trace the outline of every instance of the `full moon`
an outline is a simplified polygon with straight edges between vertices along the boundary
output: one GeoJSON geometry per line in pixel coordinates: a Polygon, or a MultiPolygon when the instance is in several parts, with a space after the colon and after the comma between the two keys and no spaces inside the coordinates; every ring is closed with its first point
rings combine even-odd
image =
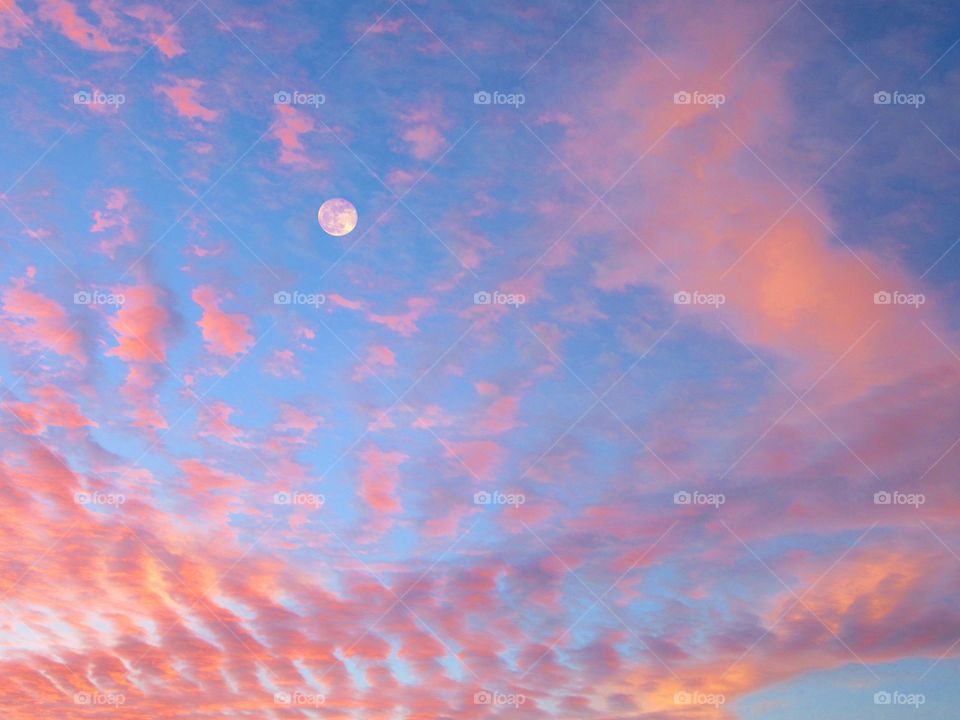
{"type": "Polygon", "coordinates": [[[347,235],[356,227],[358,220],[358,214],[354,205],[347,200],[340,198],[333,198],[325,201],[318,210],[318,221],[323,230],[329,234],[336,237],[347,235]]]}

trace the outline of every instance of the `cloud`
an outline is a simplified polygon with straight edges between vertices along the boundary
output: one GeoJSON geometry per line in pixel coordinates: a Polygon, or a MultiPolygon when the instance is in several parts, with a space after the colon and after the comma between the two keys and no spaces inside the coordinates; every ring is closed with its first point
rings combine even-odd
{"type": "Polygon", "coordinates": [[[23,351],[50,350],[64,356],[71,357],[81,363],[85,363],[87,358],[80,333],[62,305],[40,293],[27,289],[37,274],[32,267],[26,277],[14,280],[11,286],[4,290],[2,295],[3,323],[3,333],[23,351]]]}
{"type": "Polygon", "coordinates": [[[16,0],[10,0],[0,8],[0,48],[14,48],[19,47],[23,38],[29,36],[31,21],[18,6],[16,0]]]}
{"type": "Polygon", "coordinates": [[[247,431],[233,424],[230,420],[231,416],[236,412],[236,408],[223,401],[216,401],[208,404],[201,403],[201,410],[198,418],[201,429],[198,434],[202,437],[214,437],[225,443],[242,447],[248,447],[251,445],[246,441],[247,431]]]}
{"type": "Polygon", "coordinates": [[[7,408],[13,411],[22,422],[24,432],[33,435],[44,434],[49,427],[58,427],[72,429],[97,426],[96,422],[86,417],[77,403],[72,401],[64,390],[52,383],[31,389],[31,395],[35,398],[35,402],[11,402],[6,404],[7,408]]]}
{"type": "Polygon", "coordinates": [[[167,294],[161,289],[152,285],[118,287],[117,294],[122,294],[126,302],[107,320],[115,334],[117,345],[107,350],[105,355],[117,357],[126,362],[152,363],[165,363],[173,317],[166,304],[167,294]]]}
{"type": "MultiPolygon", "coordinates": [[[[99,27],[91,24],[78,13],[76,5],[66,0],[40,0],[38,14],[41,19],[56,26],[62,34],[84,50],[90,50],[100,52],[120,52],[126,49],[115,44],[107,37],[103,24],[99,27]]],[[[101,24],[105,16],[100,15],[101,24]]]]}
{"type": "Polygon", "coordinates": [[[186,52],[181,42],[179,25],[174,23],[174,17],[159,7],[144,4],[128,8],[124,10],[126,14],[141,21],[146,27],[146,39],[155,46],[164,57],[168,59],[178,57],[186,52]]]}
{"type": "Polygon", "coordinates": [[[374,445],[370,445],[358,454],[361,464],[359,475],[360,486],[359,491],[360,496],[377,517],[394,513],[402,509],[399,499],[396,493],[400,480],[399,466],[409,459],[407,455],[398,451],[385,451],[374,445]]]}
{"type": "Polygon", "coordinates": [[[448,143],[443,134],[443,129],[448,125],[449,121],[435,102],[426,102],[417,107],[401,114],[400,119],[403,126],[399,136],[409,145],[411,155],[417,160],[423,161],[434,158],[440,154],[448,143]]]}
{"type": "Polygon", "coordinates": [[[368,348],[365,357],[362,362],[355,367],[353,375],[353,379],[357,381],[371,375],[377,375],[386,371],[388,372],[397,365],[395,353],[388,347],[384,345],[373,345],[368,348]]]}
{"type": "Polygon", "coordinates": [[[280,421],[273,426],[273,430],[282,433],[297,433],[300,437],[299,441],[305,442],[307,437],[323,424],[323,418],[306,412],[295,406],[285,403],[281,407],[281,414],[280,421]]]}
{"type": "Polygon", "coordinates": [[[298,109],[290,105],[279,104],[275,106],[277,117],[273,127],[272,134],[280,143],[280,151],[279,160],[281,164],[303,170],[312,169],[323,169],[327,166],[325,162],[316,158],[315,154],[309,152],[304,143],[302,137],[317,132],[315,122],[306,111],[298,109]]]}
{"type": "Polygon", "coordinates": [[[254,337],[249,333],[252,323],[249,317],[238,313],[232,314],[222,311],[219,306],[220,301],[217,290],[210,286],[199,286],[192,291],[192,299],[204,310],[201,319],[196,323],[201,329],[208,351],[226,357],[234,357],[247,351],[254,344],[254,337]]]}
{"type": "Polygon", "coordinates": [[[422,316],[432,309],[436,301],[431,298],[416,297],[408,299],[406,303],[409,310],[405,313],[397,315],[383,315],[371,312],[367,313],[367,317],[374,323],[381,324],[402,335],[407,336],[414,334],[419,330],[417,323],[422,316]]]}
{"type": "Polygon", "coordinates": [[[213,122],[219,118],[220,112],[209,108],[203,105],[198,97],[203,95],[203,89],[205,84],[202,80],[194,78],[179,78],[173,80],[172,84],[163,84],[155,86],[154,91],[166,97],[178,115],[189,120],[201,120],[208,123],[213,122]]]}
{"type": "Polygon", "coordinates": [[[97,234],[104,233],[108,236],[99,242],[98,249],[109,257],[113,258],[120,247],[137,243],[137,237],[133,230],[128,208],[130,201],[129,191],[121,188],[112,188],[107,191],[103,209],[93,211],[93,224],[90,228],[90,232],[97,234]]]}

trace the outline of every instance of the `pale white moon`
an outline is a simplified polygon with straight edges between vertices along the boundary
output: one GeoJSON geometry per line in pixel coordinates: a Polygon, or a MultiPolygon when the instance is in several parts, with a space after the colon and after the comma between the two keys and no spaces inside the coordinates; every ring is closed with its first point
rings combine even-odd
{"type": "Polygon", "coordinates": [[[321,227],[329,234],[335,236],[343,236],[348,234],[356,227],[358,220],[358,214],[354,205],[347,200],[340,198],[333,198],[324,202],[318,210],[318,221],[321,227]]]}

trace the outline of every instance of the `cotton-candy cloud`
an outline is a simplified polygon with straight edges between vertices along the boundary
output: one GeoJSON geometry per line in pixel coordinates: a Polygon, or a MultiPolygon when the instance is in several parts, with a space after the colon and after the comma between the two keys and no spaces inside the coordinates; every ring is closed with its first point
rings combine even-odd
{"type": "Polygon", "coordinates": [[[298,1],[271,8],[19,0],[0,8],[0,36],[10,111],[0,141],[9,173],[0,230],[6,274],[0,281],[0,491],[1,707],[9,718],[335,717],[656,719],[817,717],[829,720],[870,715],[879,684],[927,692],[933,718],[950,715],[960,631],[954,462],[960,449],[960,346],[954,314],[956,160],[937,139],[955,149],[956,52],[948,20],[896,4],[869,19],[854,5],[771,7],[758,3],[531,5],[310,7],[298,1]],[[351,198],[367,226],[333,239],[316,224],[316,207],[328,197],[351,198]],[[919,109],[872,104],[878,83],[919,76],[940,58],[919,84],[928,101],[919,109]],[[88,87],[127,94],[123,109],[72,106],[70,94],[88,87]],[[279,288],[326,295],[321,309],[268,302],[279,288]],[[473,104],[478,89],[525,92],[523,107],[473,104]],[[274,103],[282,88],[325,93],[322,107],[274,103]],[[673,102],[679,90],[724,93],[721,107],[673,102]],[[473,702],[480,690],[523,694],[520,708],[473,702]],[[477,291],[525,294],[522,306],[474,303],[477,291]],[[673,302],[678,291],[724,294],[721,306],[673,302]],[[882,290],[924,294],[918,306],[873,301],[882,290]],[[693,692],[724,694],[720,708],[676,700],[693,692]],[[173,176],[206,180],[202,202],[173,176]]]}
{"type": "Polygon", "coordinates": [[[146,38],[168,59],[178,57],[186,52],[181,42],[179,26],[172,15],[159,7],[143,4],[123,10],[126,14],[142,22],[145,26],[147,34],[146,38]]]}
{"type": "Polygon", "coordinates": [[[33,389],[31,393],[34,398],[34,402],[20,402],[8,403],[7,407],[21,420],[24,432],[33,435],[43,434],[50,427],[77,428],[96,426],[95,422],[84,416],[79,404],[70,400],[66,392],[57,386],[50,384],[33,389]]]}
{"type": "Polygon", "coordinates": [[[448,123],[441,112],[436,108],[428,104],[401,114],[401,118],[404,128],[401,133],[401,137],[409,146],[411,155],[417,160],[426,160],[437,157],[448,143],[441,129],[448,123]]]}
{"type": "Polygon", "coordinates": [[[419,297],[414,297],[407,300],[406,304],[409,309],[406,313],[391,315],[384,315],[371,312],[366,315],[374,323],[381,324],[398,333],[406,336],[418,332],[417,322],[434,306],[435,301],[429,298],[419,297]]]}
{"type": "Polygon", "coordinates": [[[210,286],[200,286],[192,292],[192,300],[202,308],[203,314],[197,324],[201,329],[208,350],[215,354],[227,357],[232,357],[243,353],[252,346],[254,339],[249,330],[252,324],[251,320],[245,315],[237,313],[227,313],[220,308],[220,296],[216,289],[210,286]]]}
{"type": "Polygon", "coordinates": [[[108,322],[114,333],[117,344],[105,352],[109,356],[115,356],[126,362],[141,362],[149,364],[165,362],[170,333],[172,329],[173,316],[166,304],[167,298],[166,293],[158,287],[149,285],[122,286],[117,294],[124,296],[124,303],[110,318],[108,322]]]}
{"type": "Polygon", "coordinates": [[[375,514],[378,520],[397,512],[402,509],[397,492],[401,477],[400,467],[409,457],[400,451],[385,451],[372,444],[357,455],[361,465],[359,476],[359,496],[375,514]]]}
{"type": "Polygon", "coordinates": [[[203,99],[204,82],[197,78],[183,78],[174,80],[171,84],[160,84],[155,87],[156,92],[164,96],[178,115],[189,120],[200,120],[210,123],[218,119],[220,113],[204,105],[203,99]]]}
{"type": "Polygon", "coordinates": [[[107,236],[98,243],[98,249],[112,258],[120,247],[136,243],[137,238],[131,227],[132,223],[129,213],[128,206],[130,202],[129,193],[123,188],[114,188],[107,191],[103,209],[95,210],[93,214],[93,224],[90,228],[90,232],[97,234],[103,233],[107,236]]]}
{"type": "Polygon", "coordinates": [[[25,353],[35,350],[50,351],[72,358],[82,363],[86,361],[86,354],[83,348],[81,336],[75,322],[70,319],[63,305],[51,298],[29,289],[31,282],[36,276],[35,270],[30,268],[26,277],[14,280],[10,286],[3,291],[4,334],[25,353]]]}
{"type": "Polygon", "coordinates": [[[0,47],[7,48],[15,48],[19,46],[23,37],[29,34],[30,18],[24,14],[15,1],[10,1],[0,11],[0,47]]]}
{"type": "Polygon", "coordinates": [[[277,104],[276,109],[277,117],[274,123],[272,134],[280,144],[279,163],[303,170],[310,169],[322,169],[326,166],[322,161],[318,160],[315,153],[308,152],[302,138],[317,131],[316,124],[306,111],[296,108],[291,105],[277,104]]]}
{"type": "Polygon", "coordinates": [[[56,27],[59,32],[83,49],[101,52],[119,52],[125,49],[111,41],[106,30],[110,22],[110,15],[106,11],[109,6],[101,4],[99,13],[95,12],[100,22],[99,26],[90,23],[80,14],[76,5],[66,0],[42,0],[39,5],[39,14],[40,18],[56,27]]]}

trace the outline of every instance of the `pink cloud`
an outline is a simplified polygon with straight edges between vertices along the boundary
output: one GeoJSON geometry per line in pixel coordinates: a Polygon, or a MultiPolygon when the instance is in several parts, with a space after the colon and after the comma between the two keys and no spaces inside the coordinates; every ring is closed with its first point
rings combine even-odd
{"type": "Polygon", "coordinates": [[[204,310],[201,319],[196,323],[201,329],[208,351],[226,357],[231,357],[241,354],[252,346],[255,338],[248,332],[253,323],[246,315],[226,313],[220,309],[217,290],[210,286],[199,286],[192,292],[192,299],[204,310]]]}
{"type": "Polygon", "coordinates": [[[415,297],[407,300],[408,312],[400,315],[382,315],[374,313],[368,313],[367,317],[373,322],[384,325],[401,335],[408,336],[418,332],[417,321],[436,304],[435,299],[415,297]]]}
{"type": "Polygon", "coordinates": [[[117,249],[123,246],[136,243],[137,238],[131,227],[131,219],[127,211],[130,200],[129,191],[121,188],[111,188],[107,192],[103,210],[94,210],[93,217],[94,222],[89,231],[96,234],[106,233],[107,237],[99,242],[98,249],[109,257],[113,258],[117,249]]]}
{"type": "Polygon", "coordinates": [[[440,130],[430,125],[418,124],[403,131],[401,137],[412,146],[411,150],[414,157],[419,160],[429,159],[439,154],[446,144],[446,140],[440,130]]]}
{"type": "Polygon", "coordinates": [[[135,427],[149,431],[168,428],[168,424],[164,416],[160,401],[156,389],[163,375],[147,360],[144,364],[135,362],[129,365],[126,380],[120,392],[131,407],[130,413],[135,427]]]}
{"type": "Polygon", "coordinates": [[[327,300],[340,307],[352,310],[357,310],[363,307],[364,305],[362,301],[354,301],[335,293],[331,293],[326,295],[327,300]]]}
{"type": "MultiPolygon", "coordinates": [[[[38,13],[40,18],[56,26],[62,34],[83,49],[101,52],[120,52],[126,48],[116,45],[108,39],[102,28],[94,26],[80,16],[75,5],[67,0],[41,0],[38,13]]],[[[105,20],[102,15],[101,21],[105,20]]]]}
{"type": "Polygon", "coordinates": [[[280,143],[280,155],[279,160],[282,164],[302,169],[322,169],[327,165],[309,153],[302,140],[303,136],[316,132],[315,122],[306,112],[290,105],[275,105],[277,118],[272,134],[280,143]]]}
{"type": "Polygon", "coordinates": [[[33,435],[43,434],[50,427],[58,427],[72,429],[87,427],[96,427],[97,423],[85,416],[77,403],[72,401],[65,391],[59,387],[51,384],[47,384],[33,389],[31,393],[37,401],[33,402],[11,402],[6,404],[21,420],[25,427],[24,432],[33,435]]]}
{"type": "Polygon", "coordinates": [[[159,288],[148,285],[121,287],[116,292],[124,296],[125,301],[118,311],[112,315],[108,321],[115,334],[118,344],[105,352],[109,356],[115,356],[126,362],[165,363],[168,343],[168,335],[172,326],[172,315],[165,304],[166,294],[159,288]]]}
{"type": "Polygon", "coordinates": [[[201,405],[198,421],[202,429],[198,432],[201,437],[214,437],[228,444],[248,448],[249,444],[246,440],[247,432],[234,424],[229,420],[237,410],[226,402],[217,401],[206,405],[201,405]]]}
{"type": "Polygon", "coordinates": [[[265,371],[277,378],[292,377],[301,377],[302,375],[295,352],[289,349],[278,349],[273,351],[265,363],[264,366],[265,371]]]}
{"type": "Polygon", "coordinates": [[[181,43],[179,26],[174,25],[174,17],[160,7],[148,5],[139,5],[123,10],[126,14],[139,20],[147,26],[147,39],[168,59],[182,55],[185,51],[181,43]]]}
{"type": "Polygon", "coordinates": [[[155,87],[155,91],[165,96],[170,102],[175,111],[182,117],[192,120],[202,120],[206,122],[214,122],[219,116],[220,112],[209,109],[202,104],[197,97],[202,91],[204,84],[200,79],[174,79],[171,85],[159,85],[155,87]]]}
{"type": "Polygon", "coordinates": [[[401,505],[396,493],[400,480],[399,466],[409,458],[406,454],[396,451],[384,451],[374,445],[370,445],[360,453],[361,467],[359,475],[360,486],[359,495],[376,514],[391,514],[402,510],[401,505]]]}
{"type": "Polygon", "coordinates": [[[353,376],[354,380],[359,380],[371,374],[377,374],[383,369],[388,370],[396,366],[396,358],[394,352],[388,347],[384,345],[374,345],[368,348],[364,361],[355,368],[353,376]]]}
{"type": "Polygon", "coordinates": [[[465,469],[475,479],[486,481],[495,479],[498,470],[507,456],[507,450],[496,442],[488,440],[471,440],[469,441],[445,441],[444,446],[448,455],[456,460],[456,470],[465,469]]]}
{"type": "Polygon", "coordinates": [[[293,432],[298,433],[302,436],[303,440],[323,424],[323,418],[308,413],[295,406],[285,403],[281,404],[281,416],[279,422],[273,425],[273,429],[278,432],[293,432]]]}
{"type": "Polygon", "coordinates": [[[0,7],[0,48],[18,48],[22,39],[29,34],[29,28],[31,24],[30,18],[26,16],[18,6],[16,0],[9,0],[0,7]]]}
{"type": "Polygon", "coordinates": [[[442,130],[450,123],[437,106],[430,103],[425,103],[420,107],[401,114],[401,122],[405,125],[399,136],[410,146],[410,152],[416,160],[424,160],[435,158],[448,145],[442,130]]]}
{"type": "Polygon", "coordinates": [[[4,316],[2,326],[5,335],[24,349],[36,349],[51,350],[61,355],[71,357],[82,363],[86,363],[86,354],[83,348],[81,335],[74,326],[62,305],[42,294],[26,289],[35,276],[34,268],[30,268],[26,278],[15,279],[12,286],[3,291],[2,298],[4,316]]]}
{"type": "Polygon", "coordinates": [[[476,421],[472,430],[479,435],[494,435],[503,433],[517,427],[519,423],[517,416],[519,405],[518,397],[506,396],[497,399],[488,407],[476,421]]]}
{"type": "Polygon", "coordinates": [[[409,24],[409,18],[403,17],[388,19],[382,18],[373,24],[363,28],[359,31],[362,33],[365,32],[373,34],[399,34],[402,29],[409,24]]]}

